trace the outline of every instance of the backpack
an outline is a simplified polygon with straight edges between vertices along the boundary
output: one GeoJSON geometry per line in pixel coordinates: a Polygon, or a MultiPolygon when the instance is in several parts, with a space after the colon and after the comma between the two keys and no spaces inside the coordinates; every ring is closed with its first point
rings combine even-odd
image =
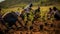
{"type": "Polygon", "coordinates": [[[6,24],[7,22],[9,26],[11,26],[16,23],[16,22],[18,18],[17,14],[15,12],[11,12],[11,13],[6,14],[3,18],[6,24]]]}

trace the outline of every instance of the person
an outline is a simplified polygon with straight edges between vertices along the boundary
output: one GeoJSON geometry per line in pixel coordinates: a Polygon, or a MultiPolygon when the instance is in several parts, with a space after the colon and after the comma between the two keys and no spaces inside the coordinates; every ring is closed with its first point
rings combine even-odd
{"type": "Polygon", "coordinates": [[[55,34],[60,34],[60,29],[59,31],[60,27],[60,24],[59,26],[60,22],[60,11],[55,7],[53,7],[53,11],[55,12],[54,16],[55,20],[54,21],[54,25],[55,27],[54,28],[55,34]]]}
{"type": "Polygon", "coordinates": [[[3,21],[1,10],[3,9],[0,9],[0,22],[4,25],[6,26],[5,23],[4,19],[3,21]]]}
{"type": "Polygon", "coordinates": [[[48,14],[49,14],[53,11],[52,10],[50,7],[49,10],[48,14]]]}
{"type": "Polygon", "coordinates": [[[49,11],[47,16],[49,21],[52,15],[51,12],[52,14],[52,10],[53,9],[49,8],[49,11]]]}
{"type": "Polygon", "coordinates": [[[53,9],[51,13],[52,14],[54,15],[57,11],[58,13],[58,9],[55,7],[53,7],[53,9]]]}
{"type": "Polygon", "coordinates": [[[16,13],[12,11],[12,12],[6,14],[3,18],[3,21],[4,19],[5,23],[8,23],[8,28],[12,28],[12,25],[14,25],[18,19],[17,20],[18,17],[16,13]]]}
{"type": "Polygon", "coordinates": [[[37,6],[39,7],[35,10],[35,14],[40,12],[40,6],[37,6]]]}
{"type": "MultiPolygon", "coordinates": [[[[18,18],[17,21],[19,24],[20,25],[21,25],[22,28],[24,25],[23,26],[24,19],[24,15],[23,14],[18,12],[17,10],[15,13],[17,16],[16,17],[18,18]]],[[[19,28],[21,27],[18,27],[18,29],[19,28]]]]}
{"type": "Polygon", "coordinates": [[[25,8],[24,9],[27,16],[27,21],[30,14],[30,10],[32,9],[33,4],[31,3],[25,8]]]}
{"type": "Polygon", "coordinates": [[[34,19],[36,19],[40,18],[40,6],[37,6],[39,7],[35,10],[34,15],[34,19]]]}
{"type": "MultiPolygon", "coordinates": [[[[25,13],[27,18],[25,25],[25,28],[28,22],[29,20],[30,22],[30,20],[29,16],[32,9],[33,4],[31,3],[25,7],[24,10],[25,13]]],[[[24,16],[23,15],[23,17],[24,17],[24,16]]]]}
{"type": "Polygon", "coordinates": [[[53,7],[53,10],[55,14],[54,13],[54,17],[56,20],[60,20],[60,11],[55,7],[53,7]]]}
{"type": "Polygon", "coordinates": [[[20,16],[22,19],[23,21],[25,17],[25,15],[24,10],[23,10],[20,15],[20,16]]]}

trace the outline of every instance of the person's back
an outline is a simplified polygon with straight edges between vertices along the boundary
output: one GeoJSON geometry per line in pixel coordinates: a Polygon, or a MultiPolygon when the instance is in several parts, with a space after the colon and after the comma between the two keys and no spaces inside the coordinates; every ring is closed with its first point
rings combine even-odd
{"type": "Polygon", "coordinates": [[[54,12],[54,17],[56,20],[60,20],[60,14],[59,10],[55,7],[54,6],[53,10],[55,13],[54,12]]]}

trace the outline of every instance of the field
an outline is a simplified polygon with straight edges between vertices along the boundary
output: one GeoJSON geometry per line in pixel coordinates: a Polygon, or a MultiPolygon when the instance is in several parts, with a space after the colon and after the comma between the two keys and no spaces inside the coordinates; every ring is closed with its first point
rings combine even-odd
{"type": "MultiPolygon", "coordinates": [[[[2,15],[3,15],[12,11],[15,11],[15,12],[17,11],[21,13],[21,11],[23,10],[21,7],[11,7],[11,8],[2,9],[2,15]]],[[[43,16],[46,16],[47,13],[48,13],[49,9],[51,7],[52,9],[54,6],[42,6],[40,7],[40,12],[42,13],[40,14],[42,19],[43,18],[43,16]]],[[[38,34],[50,34],[48,32],[44,31],[43,32],[32,32],[32,34],[37,34],[38,33],[38,34]]],[[[37,9],[37,6],[34,6],[32,7],[33,10],[37,9]]],[[[14,34],[17,34],[17,33],[20,34],[20,33],[19,33],[20,31],[15,31],[15,33],[14,34]]],[[[60,10],[60,6],[56,6],[60,10]]],[[[26,34],[26,31],[23,31],[23,34],[24,34],[24,32],[25,32],[25,34],[26,34]]],[[[46,18],[47,18],[47,17],[46,18]]],[[[48,28],[47,28],[48,29],[48,28]]],[[[50,33],[51,34],[51,33],[50,33]]]]}
{"type": "MultiPolygon", "coordinates": [[[[4,14],[8,12],[15,11],[17,11],[21,13],[21,12],[23,9],[19,7],[14,7],[10,8],[2,9],[2,14],[4,14]]],[[[50,7],[52,8],[54,6],[42,6],[40,7],[41,13],[42,14],[43,14],[47,12],[48,12],[50,7]]],[[[32,7],[33,10],[37,9],[37,5],[36,7],[32,7]]]]}
{"type": "MultiPolygon", "coordinates": [[[[2,9],[2,15],[6,14],[12,11],[16,12],[16,11],[20,13],[21,13],[23,9],[20,7],[12,7],[10,8],[2,9]]],[[[40,9],[41,15],[40,13],[41,17],[46,16],[46,15],[49,11],[49,8],[53,8],[54,6],[55,5],[51,6],[41,6],[40,9]]],[[[38,6],[34,6],[32,7],[33,11],[36,10],[38,6]]],[[[60,6],[57,5],[56,7],[60,10],[60,6]]]]}
{"type": "MultiPolygon", "coordinates": [[[[4,14],[8,12],[15,11],[17,11],[21,13],[21,12],[23,9],[22,8],[24,7],[10,7],[12,8],[8,8],[2,9],[2,14],[4,14]]],[[[54,6],[54,5],[50,6],[41,6],[40,9],[42,14],[43,14],[49,11],[49,8],[53,8],[54,6]]],[[[32,8],[33,10],[37,9],[38,6],[33,6],[32,8]]],[[[56,7],[60,10],[60,5],[57,5],[56,7]]]]}

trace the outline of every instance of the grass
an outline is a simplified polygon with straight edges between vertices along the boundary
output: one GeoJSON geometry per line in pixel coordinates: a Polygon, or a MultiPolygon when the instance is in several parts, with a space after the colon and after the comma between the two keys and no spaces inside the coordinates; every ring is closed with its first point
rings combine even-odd
{"type": "MultiPolygon", "coordinates": [[[[10,8],[2,9],[2,15],[3,15],[8,12],[15,11],[16,12],[17,11],[21,13],[22,10],[24,10],[20,7],[14,7],[10,8]]],[[[50,7],[52,8],[53,6],[41,6],[40,9],[41,15],[40,13],[41,17],[42,19],[44,15],[45,16],[46,16],[49,10],[50,7]]],[[[33,6],[32,9],[34,10],[38,8],[37,6],[33,6]]],[[[55,6],[59,9],[60,9],[60,6],[55,6]]],[[[33,19],[31,15],[29,16],[33,19]]],[[[46,17],[46,18],[47,18],[48,17],[46,17]]]]}
{"type": "MultiPolygon", "coordinates": [[[[7,12],[13,11],[17,11],[21,12],[22,10],[23,9],[19,7],[14,7],[10,8],[2,9],[2,14],[6,13],[7,12]],[[17,9],[19,8],[19,10],[17,9]]],[[[44,12],[43,13],[49,10],[50,7],[54,7],[52,6],[42,6],[40,10],[42,11],[40,12],[44,12]]],[[[35,6],[32,7],[34,11],[36,9],[38,8],[35,6]]]]}
{"type": "MultiPolygon", "coordinates": [[[[2,14],[8,13],[6,12],[17,11],[21,13],[22,10],[22,8],[19,7],[14,7],[14,8],[6,8],[6,9],[2,9],[2,14]],[[20,9],[18,10],[18,8],[20,9]]],[[[53,6],[41,6],[40,10],[41,10],[41,14],[40,14],[42,18],[43,16],[46,16],[47,13],[48,13],[50,7],[52,8],[53,6]]],[[[37,6],[34,6],[32,7],[33,10],[37,9],[37,6]]],[[[60,6],[56,6],[60,10],[60,6]]],[[[30,26],[30,23],[28,23],[28,26],[30,26]]],[[[30,17],[30,20],[32,17],[30,17]]],[[[30,16],[32,16],[30,15],[30,16]]],[[[25,19],[26,20],[26,19],[25,19]]],[[[30,22],[30,21],[29,22],[30,22]]],[[[42,33],[43,33],[43,32],[42,33]]]]}

